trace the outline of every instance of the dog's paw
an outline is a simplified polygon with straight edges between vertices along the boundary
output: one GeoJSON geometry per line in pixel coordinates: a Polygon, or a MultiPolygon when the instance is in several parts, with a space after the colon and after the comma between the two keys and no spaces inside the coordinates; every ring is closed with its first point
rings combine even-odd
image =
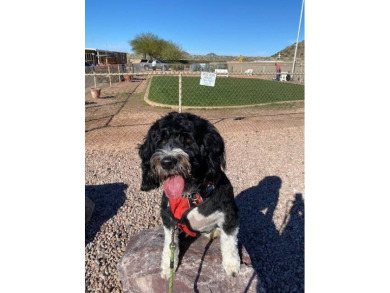
{"type": "Polygon", "coordinates": [[[169,277],[170,269],[170,264],[169,257],[167,256],[162,258],[160,267],[161,269],[161,278],[166,279],[170,278],[169,277]]]}
{"type": "Polygon", "coordinates": [[[169,279],[170,274],[170,270],[169,266],[167,267],[161,268],[161,272],[160,275],[162,279],[169,279]]]}
{"type": "Polygon", "coordinates": [[[232,277],[236,277],[238,275],[240,268],[240,260],[234,259],[230,259],[229,261],[225,261],[223,264],[224,269],[228,276],[232,277]]]}
{"type": "MultiPolygon", "coordinates": [[[[163,261],[161,264],[160,269],[161,267],[161,272],[160,274],[161,278],[165,279],[169,279],[170,273],[170,261],[163,261]]],[[[174,263],[174,267],[175,269],[177,268],[178,260],[178,256],[175,255],[174,263]]]]}

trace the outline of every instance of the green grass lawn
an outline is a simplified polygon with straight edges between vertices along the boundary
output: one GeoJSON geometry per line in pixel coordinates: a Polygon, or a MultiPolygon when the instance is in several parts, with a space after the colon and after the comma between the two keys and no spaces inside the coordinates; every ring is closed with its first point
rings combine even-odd
{"type": "MultiPolygon", "coordinates": [[[[304,85],[299,85],[286,82],[280,82],[256,79],[216,77],[215,87],[200,86],[200,77],[182,77],[182,106],[219,106],[248,105],[286,101],[304,100],[304,85]]],[[[178,105],[178,94],[179,92],[178,77],[166,76],[155,76],[153,78],[149,93],[149,99],[154,102],[171,105],[178,105]]]]}

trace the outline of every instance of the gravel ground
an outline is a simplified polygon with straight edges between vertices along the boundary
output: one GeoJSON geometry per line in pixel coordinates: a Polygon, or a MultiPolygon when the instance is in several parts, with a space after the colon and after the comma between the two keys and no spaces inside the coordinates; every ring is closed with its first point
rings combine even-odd
{"type": "MultiPolygon", "coordinates": [[[[304,132],[303,107],[291,109],[270,110],[268,114],[260,111],[255,117],[238,121],[230,119],[212,121],[220,131],[226,143],[227,168],[226,172],[232,183],[240,211],[240,231],[239,238],[246,248],[251,257],[262,286],[268,292],[304,292],[304,132]]],[[[159,212],[161,189],[145,193],[139,190],[141,179],[140,160],[137,153],[136,147],[148,129],[148,123],[142,121],[142,128],[136,130],[133,123],[126,122],[126,117],[132,117],[128,112],[135,107],[127,107],[131,100],[121,95],[116,102],[124,102],[124,107],[113,110],[111,124],[120,121],[129,127],[103,127],[89,131],[86,125],[85,184],[86,195],[96,203],[95,210],[90,222],[86,227],[85,268],[86,292],[123,292],[116,269],[116,265],[123,254],[127,243],[131,236],[145,229],[162,225],[159,212]]],[[[127,85],[133,88],[132,92],[143,91],[146,85],[127,85]]],[[[86,96],[86,106],[98,104],[102,101],[92,101],[86,96]]],[[[157,116],[169,111],[157,109],[157,116]]],[[[108,103],[104,98],[101,103],[108,103]]],[[[141,109],[136,109],[139,116],[141,109]]],[[[142,106],[151,111],[150,107],[142,106]]],[[[86,109],[86,121],[88,117],[86,109]]]]}

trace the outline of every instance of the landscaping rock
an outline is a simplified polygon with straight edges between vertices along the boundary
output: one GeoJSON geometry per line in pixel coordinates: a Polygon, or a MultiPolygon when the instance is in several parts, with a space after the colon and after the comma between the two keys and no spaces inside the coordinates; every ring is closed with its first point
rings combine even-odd
{"type": "MultiPolygon", "coordinates": [[[[180,254],[179,258],[181,262],[175,274],[173,288],[173,292],[264,292],[264,289],[260,287],[260,282],[251,264],[250,258],[244,247],[240,245],[241,265],[239,275],[235,278],[227,276],[222,266],[222,258],[219,239],[211,240],[202,236],[196,239],[191,237],[184,238],[181,234],[180,239],[180,254]]],[[[118,264],[118,271],[124,292],[163,292],[168,291],[168,285],[169,281],[160,277],[160,268],[161,256],[164,240],[164,236],[163,227],[145,230],[138,234],[132,237],[128,244],[124,255],[118,264]]]]}

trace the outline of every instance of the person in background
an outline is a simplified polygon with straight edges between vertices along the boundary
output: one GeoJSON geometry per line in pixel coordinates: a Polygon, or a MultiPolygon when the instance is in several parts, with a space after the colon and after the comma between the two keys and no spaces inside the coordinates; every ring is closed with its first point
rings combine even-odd
{"type": "Polygon", "coordinates": [[[276,73],[276,80],[279,81],[280,79],[281,67],[279,63],[275,63],[277,75],[276,73]]]}
{"type": "Polygon", "coordinates": [[[152,66],[153,71],[157,70],[156,69],[156,61],[157,60],[153,59],[152,66]]]}

